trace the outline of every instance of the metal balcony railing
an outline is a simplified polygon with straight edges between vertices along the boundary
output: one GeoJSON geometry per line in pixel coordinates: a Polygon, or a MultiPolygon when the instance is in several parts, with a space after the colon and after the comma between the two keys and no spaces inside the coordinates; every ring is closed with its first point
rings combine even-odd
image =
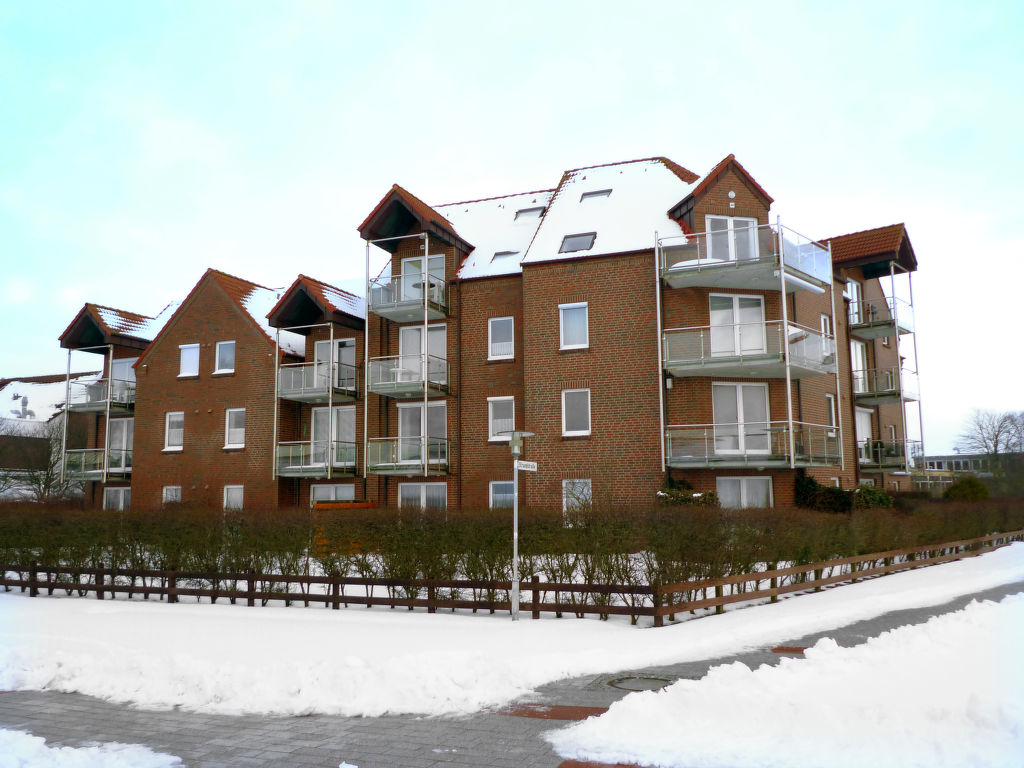
{"type": "Polygon", "coordinates": [[[100,477],[104,474],[122,476],[132,472],[132,449],[112,449],[108,452],[100,448],[98,449],[70,449],[65,452],[64,465],[65,475],[72,478],[85,479],[94,479],[100,477]]]}
{"type": "Polygon", "coordinates": [[[448,294],[445,280],[429,273],[415,272],[416,273],[380,276],[369,281],[369,311],[399,322],[407,322],[422,318],[424,305],[430,319],[440,319],[448,312],[448,294]]]}
{"type": "Polygon", "coordinates": [[[857,451],[859,464],[862,469],[880,469],[910,467],[920,467],[923,456],[923,449],[921,441],[915,440],[894,441],[890,440],[858,440],[857,445],[857,451]]]}
{"type": "Polygon", "coordinates": [[[424,460],[424,441],[422,437],[390,437],[369,439],[367,451],[367,471],[371,473],[384,474],[400,474],[411,475],[422,474],[425,465],[428,474],[443,474],[448,472],[448,459],[449,441],[444,438],[430,437],[426,439],[427,460],[424,460]]]}
{"type": "Polygon", "coordinates": [[[733,229],[662,238],[659,242],[662,276],[673,288],[690,286],[776,288],[780,285],[777,269],[782,255],[787,275],[787,292],[808,287],[820,292],[831,284],[832,268],[829,248],[787,228],[774,225],[752,226],[740,221],[732,220],[733,229]]]}
{"type": "MultiPolygon", "coordinates": [[[[787,421],[728,423],[668,426],[666,433],[666,454],[669,465],[675,467],[748,466],[788,466],[790,462],[790,429],[787,421]]],[[[795,466],[836,465],[841,461],[838,428],[823,425],[793,422],[793,456],[795,466]]]]}
{"type": "Polygon", "coordinates": [[[310,403],[318,403],[327,402],[333,393],[333,399],[340,401],[357,399],[359,387],[359,370],[355,365],[323,362],[287,364],[280,366],[278,373],[278,394],[280,398],[310,403]]]}
{"type": "Polygon", "coordinates": [[[896,334],[914,333],[914,315],[913,306],[907,302],[895,297],[885,297],[851,302],[849,306],[849,321],[851,334],[863,338],[876,338],[896,334]]]}
{"type": "Polygon", "coordinates": [[[918,380],[916,372],[907,369],[894,367],[852,371],[853,391],[855,400],[863,404],[878,404],[901,399],[912,401],[918,400],[918,380]]]}
{"type": "Polygon", "coordinates": [[[80,412],[93,412],[106,410],[108,401],[111,409],[120,411],[131,410],[135,407],[136,385],[134,381],[118,379],[100,379],[89,383],[72,382],[70,386],[70,398],[68,404],[69,410],[80,412]]]}
{"type": "Polygon", "coordinates": [[[374,358],[369,361],[368,374],[368,387],[370,391],[382,395],[396,397],[414,397],[423,393],[425,376],[427,393],[440,394],[448,392],[449,372],[448,363],[446,359],[430,355],[425,356],[417,354],[374,358]]]}
{"type": "Polygon", "coordinates": [[[771,378],[785,375],[785,335],[788,331],[790,360],[793,372],[797,377],[836,372],[835,342],[833,337],[814,329],[791,323],[787,326],[780,321],[668,329],[664,333],[664,367],[675,375],[687,376],[717,374],[771,378]]]}
{"type": "Polygon", "coordinates": [[[276,467],[277,475],[283,477],[319,477],[353,475],[358,471],[358,460],[357,443],[350,441],[291,441],[278,443],[276,453],[276,467]]]}

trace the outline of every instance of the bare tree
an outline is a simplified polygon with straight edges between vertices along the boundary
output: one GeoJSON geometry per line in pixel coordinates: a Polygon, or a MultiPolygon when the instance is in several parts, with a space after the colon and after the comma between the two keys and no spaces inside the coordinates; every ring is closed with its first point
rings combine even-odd
{"type": "Polygon", "coordinates": [[[1020,411],[1010,414],[1010,438],[1008,442],[1008,448],[1010,452],[1024,453],[1024,411],[1020,411]]]}
{"type": "Polygon", "coordinates": [[[7,419],[0,420],[0,494],[10,497],[40,501],[61,501],[81,496],[82,486],[80,482],[61,477],[63,430],[63,413],[49,422],[44,423],[34,422],[30,423],[7,419]]]}
{"type": "Polygon", "coordinates": [[[958,446],[962,451],[970,453],[983,453],[993,455],[1020,450],[1021,440],[1021,431],[1024,413],[1002,412],[975,409],[972,413],[958,438],[958,446]]]}

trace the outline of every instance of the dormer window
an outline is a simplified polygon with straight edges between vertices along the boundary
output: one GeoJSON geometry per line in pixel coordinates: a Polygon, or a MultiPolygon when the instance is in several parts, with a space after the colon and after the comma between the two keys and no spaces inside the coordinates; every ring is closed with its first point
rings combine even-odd
{"type": "Polygon", "coordinates": [[[499,251],[494,254],[491,260],[492,263],[496,263],[505,261],[519,255],[519,251],[499,251]]]}
{"type": "Polygon", "coordinates": [[[580,202],[584,202],[590,200],[601,199],[609,197],[612,192],[612,189],[604,189],[602,190],[598,190],[585,192],[581,194],[580,202]]]}
{"type": "Polygon", "coordinates": [[[545,209],[542,205],[539,207],[534,207],[521,209],[516,212],[514,221],[530,220],[539,218],[545,209]]]}
{"type": "Polygon", "coordinates": [[[596,237],[596,233],[584,233],[578,234],[568,235],[564,237],[558,253],[564,253],[588,250],[593,247],[596,237]]]}

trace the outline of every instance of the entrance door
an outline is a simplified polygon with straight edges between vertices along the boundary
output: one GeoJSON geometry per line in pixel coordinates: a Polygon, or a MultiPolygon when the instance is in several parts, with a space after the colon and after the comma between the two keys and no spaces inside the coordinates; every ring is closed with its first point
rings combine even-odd
{"type": "Polygon", "coordinates": [[[868,378],[869,376],[866,345],[864,342],[852,340],[850,343],[851,355],[851,367],[853,382],[853,390],[855,394],[868,392],[869,382],[868,378]]]}
{"type": "Polygon", "coordinates": [[[135,370],[132,366],[136,362],[137,358],[113,360],[111,379],[111,401],[121,403],[134,402],[134,392],[136,379],[135,370]]]}
{"type": "Polygon", "coordinates": [[[871,457],[872,419],[872,411],[868,409],[857,408],[855,412],[855,431],[859,461],[863,463],[870,461],[871,457]]]}
{"type": "Polygon", "coordinates": [[[710,299],[710,336],[712,356],[738,356],[764,353],[766,348],[763,303],[762,297],[755,296],[722,295],[711,294],[710,299]]]}
{"type": "MultiPolygon", "coordinates": [[[[422,381],[423,330],[422,326],[405,326],[400,329],[400,375],[403,381],[422,381]]],[[[443,385],[447,384],[446,345],[446,325],[441,324],[428,327],[428,341],[427,348],[429,381],[443,385]]]]}
{"type": "Polygon", "coordinates": [[[438,298],[435,294],[440,290],[444,280],[444,255],[432,255],[427,258],[428,275],[423,274],[424,259],[420,256],[402,259],[402,286],[400,294],[402,300],[423,300],[424,284],[429,288],[428,296],[434,301],[438,298]]]}
{"type": "Polygon", "coordinates": [[[108,446],[108,470],[113,471],[130,471],[132,464],[132,455],[134,424],[134,418],[111,419],[109,423],[108,446]]]}
{"type": "Polygon", "coordinates": [[[768,392],[766,384],[723,384],[715,383],[712,388],[715,438],[715,452],[719,454],[769,454],[771,448],[769,431],[768,406],[768,392]]]}

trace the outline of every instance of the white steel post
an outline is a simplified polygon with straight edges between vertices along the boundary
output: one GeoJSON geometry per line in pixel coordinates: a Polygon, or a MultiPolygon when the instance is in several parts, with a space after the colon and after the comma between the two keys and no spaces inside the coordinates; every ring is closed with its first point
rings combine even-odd
{"type": "Polygon", "coordinates": [[[71,361],[71,354],[72,350],[69,347],[67,355],[67,367],[63,423],[62,436],[61,469],[61,474],[60,478],[62,486],[66,478],[65,471],[67,447],[67,436],[69,421],[70,383],[71,361]]]}
{"type": "Polygon", "coordinates": [[[828,246],[832,317],[831,326],[836,367],[835,381],[836,401],[836,410],[835,417],[838,434],[840,458],[840,470],[845,472],[845,458],[844,435],[842,424],[843,409],[841,396],[840,377],[841,373],[838,326],[838,320],[836,312],[835,279],[831,250],[831,241],[828,246]]]}
{"type": "MultiPolygon", "coordinates": [[[[332,471],[336,448],[335,441],[337,427],[334,422],[333,399],[333,392],[336,374],[336,366],[340,364],[335,361],[335,346],[333,321],[328,321],[329,337],[328,386],[328,433],[326,463],[327,480],[332,478],[332,471]]],[[[314,366],[316,365],[315,350],[314,352],[314,366]]],[[[312,439],[312,426],[310,438],[312,439]]],[[[311,452],[313,447],[311,441],[311,452]]]]}
{"type": "Polygon", "coordinates": [[[422,364],[423,386],[423,403],[421,436],[424,471],[424,478],[429,475],[429,450],[428,427],[429,423],[428,414],[428,381],[429,369],[428,360],[429,356],[428,331],[429,324],[428,307],[428,294],[429,288],[428,281],[429,233],[423,232],[424,251],[421,263],[422,270],[421,283],[421,288],[423,296],[422,364]]]}
{"type": "Polygon", "coordinates": [[[111,343],[108,347],[107,373],[105,393],[104,427],[105,433],[104,440],[105,444],[103,458],[103,471],[102,476],[104,484],[107,482],[109,469],[110,435],[110,409],[113,379],[113,346],[111,343]]]}
{"type": "Polygon", "coordinates": [[[280,355],[280,328],[276,328],[275,337],[274,364],[274,397],[272,431],[272,440],[271,477],[272,481],[277,477],[278,459],[279,450],[278,443],[279,393],[280,355]]]}
{"type": "Polygon", "coordinates": [[[368,474],[368,385],[370,372],[369,365],[369,326],[370,288],[369,265],[371,244],[369,239],[366,243],[365,257],[366,271],[364,310],[363,382],[364,388],[364,443],[363,464],[364,496],[366,496],[366,490],[368,474]]]}
{"type": "Polygon", "coordinates": [[[513,459],[513,545],[512,568],[511,611],[513,621],[519,621],[519,610],[520,594],[519,583],[520,579],[518,559],[518,459],[521,452],[521,438],[513,434],[511,448],[513,459]]]}
{"type": "Polygon", "coordinates": [[[916,310],[914,305],[912,279],[912,273],[908,272],[909,295],[912,318],[915,324],[912,334],[912,340],[914,352],[914,359],[915,371],[917,375],[918,396],[919,428],[921,447],[921,454],[922,458],[926,455],[923,428],[923,421],[922,396],[920,383],[921,381],[921,374],[916,339],[916,310]]]}
{"type": "Polygon", "coordinates": [[[791,469],[795,469],[795,439],[793,428],[792,382],[790,364],[790,351],[788,327],[788,311],[785,278],[784,239],[780,216],[777,216],[777,233],[782,313],[782,325],[783,345],[785,361],[787,410],[787,420],[789,463],[791,469]]]}
{"type": "MultiPolygon", "coordinates": [[[[902,442],[904,471],[909,475],[910,469],[908,451],[909,444],[907,430],[906,405],[902,378],[902,359],[900,353],[900,338],[896,308],[895,275],[895,261],[890,260],[890,295],[891,309],[890,314],[893,321],[896,357],[896,380],[900,406],[902,427],[902,442]]],[[[881,431],[881,423],[878,427],[881,431]]]]}
{"type": "Polygon", "coordinates": [[[659,414],[659,424],[661,456],[661,470],[664,474],[666,468],[666,438],[665,413],[665,385],[663,355],[663,327],[660,276],[660,243],[658,232],[654,231],[655,245],[654,256],[657,328],[656,332],[657,356],[657,371],[659,414]]]}

